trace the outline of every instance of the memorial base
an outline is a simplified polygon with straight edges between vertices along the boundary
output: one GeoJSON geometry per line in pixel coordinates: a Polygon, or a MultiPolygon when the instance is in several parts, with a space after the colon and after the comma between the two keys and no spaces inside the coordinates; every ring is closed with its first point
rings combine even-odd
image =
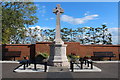
{"type": "Polygon", "coordinates": [[[54,66],[69,66],[69,64],[66,54],[66,46],[68,45],[62,44],[54,44],[50,45],[50,56],[48,60],[48,64],[54,66]]]}

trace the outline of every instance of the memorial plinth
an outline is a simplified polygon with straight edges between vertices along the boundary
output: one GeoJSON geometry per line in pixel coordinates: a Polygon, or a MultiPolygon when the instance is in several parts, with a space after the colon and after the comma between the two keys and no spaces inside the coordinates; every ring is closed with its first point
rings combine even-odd
{"type": "Polygon", "coordinates": [[[68,66],[68,60],[66,54],[66,47],[67,45],[56,44],[52,44],[51,46],[50,44],[50,56],[49,61],[51,65],[56,66],[68,66]]]}
{"type": "Polygon", "coordinates": [[[56,8],[57,9],[52,10],[54,11],[52,12],[56,14],[56,32],[55,39],[53,43],[53,44],[50,45],[50,56],[48,62],[50,65],[57,66],[68,66],[69,65],[68,60],[66,54],[66,49],[67,45],[65,44],[64,43],[61,38],[60,29],[60,15],[65,11],[60,7],[59,3],[56,8]]]}

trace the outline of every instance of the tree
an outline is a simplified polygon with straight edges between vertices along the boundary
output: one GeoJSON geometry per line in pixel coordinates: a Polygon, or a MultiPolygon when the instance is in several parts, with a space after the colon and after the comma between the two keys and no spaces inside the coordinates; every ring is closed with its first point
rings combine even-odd
{"type": "Polygon", "coordinates": [[[48,36],[49,34],[49,41],[54,41],[55,37],[55,29],[50,29],[52,30],[48,29],[48,34],[49,32],[48,36]]]}
{"type": "Polygon", "coordinates": [[[62,28],[61,31],[62,40],[65,42],[71,41],[70,40],[69,33],[69,29],[67,28],[62,28]]]}
{"type": "MultiPolygon", "coordinates": [[[[61,31],[62,40],[65,42],[80,42],[82,44],[101,44],[101,43],[104,44],[112,44],[112,38],[111,40],[112,36],[110,32],[109,34],[109,30],[108,32],[107,28],[99,27],[95,28],[89,27],[84,27],[80,28],[74,29],[62,28],[61,31]],[[103,39],[105,42],[103,43],[103,39]],[[104,35],[104,39],[103,37],[104,35]]],[[[20,29],[16,30],[18,31],[16,36],[13,36],[13,39],[11,36],[11,43],[13,40],[13,43],[19,43],[30,44],[43,41],[48,42],[54,41],[55,37],[55,29],[42,29],[39,27],[31,27],[27,28],[20,29]],[[22,35],[20,34],[26,34],[21,38],[22,37],[18,37],[22,35]],[[24,30],[24,33],[21,32],[21,30],[24,30]],[[17,38],[14,42],[14,37],[17,38]]]]}
{"type": "Polygon", "coordinates": [[[83,35],[84,31],[83,28],[77,28],[78,35],[77,36],[78,42],[81,42],[79,43],[84,44],[83,35]]]}
{"type": "Polygon", "coordinates": [[[26,28],[26,32],[24,33],[26,33],[26,37],[24,39],[25,42],[22,43],[26,44],[35,44],[37,42],[44,41],[44,34],[42,33],[43,31],[43,29],[41,29],[38,27],[28,27],[30,28],[26,28]]]}
{"type": "Polygon", "coordinates": [[[106,25],[102,25],[102,27],[92,28],[94,27],[87,27],[77,28],[77,33],[78,31],[77,35],[78,41],[82,44],[102,44],[100,43],[105,44],[112,44],[112,37],[111,32],[110,34],[106,25]]]}
{"type": "Polygon", "coordinates": [[[26,37],[25,32],[26,32],[26,28],[18,28],[16,34],[17,35],[11,35],[10,40],[10,44],[20,44],[24,43],[24,37],[26,37]]]}
{"type": "MultiPolygon", "coordinates": [[[[38,19],[35,15],[37,7],[35,6],[33,2],[1,2],[2,8],[2,42],[3,44],[11,42],[10,41],[10,40],[11,35],[13,39],[17,34],[18,30],[17,32],[18,29],[23,29],[25,27],[29,27],[27,26],[32,25],[37,22],[37,18],[38,19]]],[[[22,34],[18,37],[21,37],[25,34],[22,34]]],[[[16,37],[14,40],[17,39],[16,37]]],[[[23,31],[22,33],[24,33],[23,31]]]]}
{"type": "Polygon", "coordinates": [[[68,32],[69,38],[69,42],[75,42],[76,41],[76,37],[75,39],[77,32],[78,31],[71,29],[73,28],[67,30],[70,30],[68,32]]]}
{"type": "Polygon", "coordinates": [[[108,29],[106,25],[102,25],[101,31],[101,35],[102,41],[101,39],[102,43],[103,44],[112,44],[112,37],[111,33],[108,33],[108,29]]]}

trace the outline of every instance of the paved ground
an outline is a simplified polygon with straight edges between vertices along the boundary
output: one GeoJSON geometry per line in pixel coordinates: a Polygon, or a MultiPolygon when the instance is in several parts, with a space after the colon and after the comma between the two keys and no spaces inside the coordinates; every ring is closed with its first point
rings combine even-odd
{"type": "MultiPolygon", "coordinates": [[[[34,69],[35,65],[34,67],[34,64],[30,64],[29,66],[28,64],[28,68],[27,66],[25,70],[23,69],[24,65],[21,66],[14,70],[14,72],[21,72],[19,73],[24,72],[44,72],[45,70],[45,66],[42,64],[37,64],[36,66],[37,70],[34,69]]],[[[78,65],[74,64],[74,72],[101,72],[101,69],[95,66],[94,65],[92,70],[91,67],[91,66],[90,64],[88,68],[88,65],[83,64],[83,69],[80,69],[80,64],[76,64],[78,65]]],[[[72,71],[70,70],[70,66],[66,67],[59,67],[47,66],[47,72],[68,72],[72,71]]]]}
{"type": "Polygon", "coordinates": [[[16,73],[12,71],[18,66],[20,65],[17,63],[3,63],[2,66],[2,80],[15,80],[12,78],[17,78],[17,80],[18,80],[18,78],[22,80],[24,80],[21,78],[24,78],[26,80],[26,78],[28,78],[32,80],[34,79],[32,78],[36,78],[35,80],[39,79],[39,78],[43,79],[42,78],[46,80],[51,80],[49,79],[54,78],[56,80],[56,78],[68,78],[68,80],[77,80],[75,79],[81,80],[79,79],[84,80],[92,80],[94,79],[97,80],[95,79],[100,80],[119,80],[117,79],[118,77],[118,70],[119,72],[118,68],[118,64],[116,63],[104,63],[100,64],[102,63],[95,64],[96,66],[102,69],[102,72],[91,72],[87,73],[87,72],[82,73],[84,72],[80,73],[76,72],[77,73],[73,72],[47,72],[49,73],[42,72],[38,73],[40,72],[36,73],[16,73]],[[108,78],[110,79],[107,79],[108,78]]]}
{"type": "Polygon", "coordinates": [[[49,70],[49,72],[69,72],[69,69],[66,67],[50,67],[49,70]]]}

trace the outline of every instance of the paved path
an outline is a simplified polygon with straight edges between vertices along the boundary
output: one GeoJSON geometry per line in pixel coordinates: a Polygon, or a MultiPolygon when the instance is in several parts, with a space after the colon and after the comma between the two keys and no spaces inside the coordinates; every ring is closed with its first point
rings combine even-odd
{"type": "Polygon", "coordinates": [[[50,66],[49,71],[47,75],[47,78],[71,78],[72,79],[73,78],[71,73],[67,67],[51,67],[50,66]],[[53,77],[53,75],[54,75],[54,76],[53,77]]]}
{"type": "Polygon", "coordinates": [[[66,67],[49,67],[49,71],[47,72],[69,72],[69,69],[66,67]]]}

